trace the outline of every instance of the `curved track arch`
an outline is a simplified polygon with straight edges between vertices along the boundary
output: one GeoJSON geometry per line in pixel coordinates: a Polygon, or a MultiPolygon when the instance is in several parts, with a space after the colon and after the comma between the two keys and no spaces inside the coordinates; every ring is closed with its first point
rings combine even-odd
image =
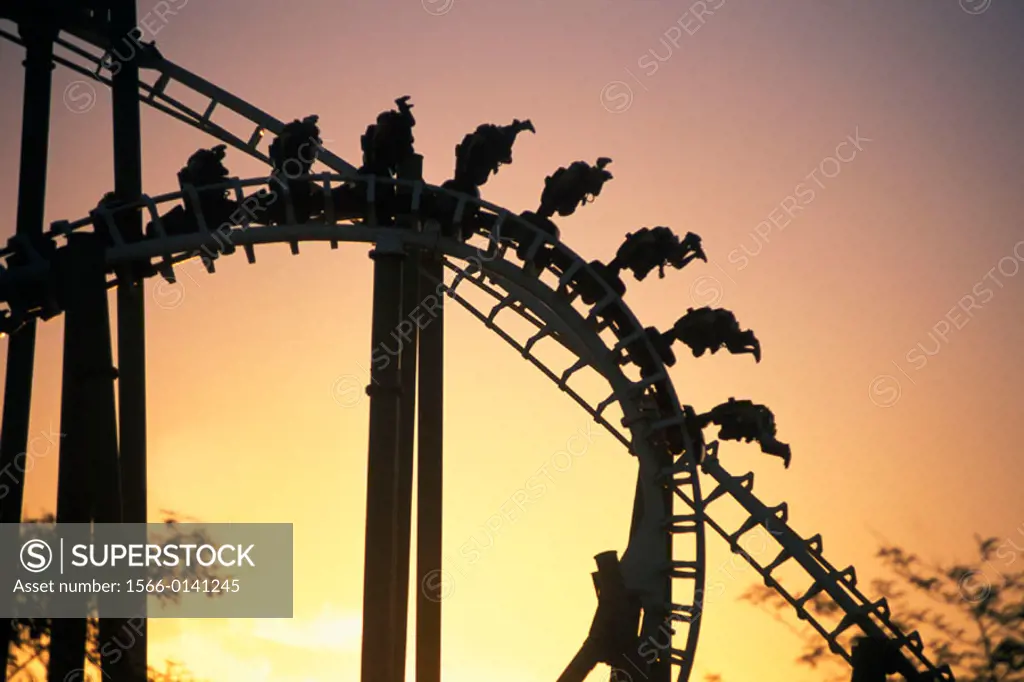
{"type": "MultiPolygon", "coordinates": [[[[660,361],[656,376],[639,382],[627,378],[616,359],[628,347],[640,343],[653,358],[658,358],[629,307],[568,248],[501,207],[419,183],[413,183],[413,206],[424,191],[435,195],[448,194],[457,200],[456,223],[468,204],[492,219],[492,228],[510,220],[531,236],[530,255],[544,243],[559,252],[569,264],[563,271],[548,269],[559,279],[556,287],[547,286],[533,268],[518,266],[506,259],[507,249],[491,243],[484,258],[481,251],[431,232],[337,223],[329,213],[319,222],[232,229],[231,243],[243,247],[253,263],[256,244],[289,243],[297,253],[299,241],[344,241],[377,242],[387,238],[410,248],[428,249],[448,255],[447,265],[457,276],[444,290],[528,359],[626,445],[639,460],[638,493],[644,512],[635,516],[622,566],[632,586],[643,594],[645,610],[644,636],[656,637],[663,615],[687,628],[684,647],[669,652],[680,682],[686,682],[692,668],[703,605],[705,525],[715,531],[823,636],[832,651],[849,661],[849,636],[854,631],[893,638],[903,650],[903,674],[910,679],[953,680],[948,667],[936,668],[926,657],[918,633],[903,634],[891,621],[885,600],[872,603],[857,589],[854,568],[838,570],[824,557],[821,536],[805,539],[790,528],[786,503],[770,508],[752,495],[753,475],[732,476],[719,464],[717,443],[710,443],[700,465],[688,439],[685,454],[667,462],[649,442],[659,431],[681,423],[683,417],[672,383],[660,361]],[[609,382],[613,395],[593,406],[567,385],[569,377],[587,365],[609,382]],[[530,353],[534,344],[543,337],[554,338],[580,359],[559,376],[530,353]],[[763,565],[739,544],[745,535],[760,526],[782,547],[774,561],[763,565]],[[706,506],[725,496],[736,501],[748,516],[733,532],[706,514],[706,506]],[[523,344],[495,323],[496,314],[506,307],[533,323],[538,332],[523,344]],[[604,297],[583,314],[573,303],[577,296],[574,284],[583,277],[602,288],[604,297]],[[499,301],[485,314],[455,291],[462,281],[469,281],[499,301]],[[610,307],[618,308],[619,327],[612,325],[617,341],[607,345],[595,323],[600,312],[610,307]],[[664,590],[664,575],[692,585],[693,597],[678,605],[664,590]],[[826,595],[844,616],[835,625],[810,608],[813,599],[826,595]],[[694,559],[674,560],[665,537],[691,537],[694,559]],[[790,565],[811,582],[795,590],[774,573],[790,565]],[[671,413],[652,417],[646,399],[660,389],[671,413]],[[601,415],[613,402],[619,403],[628,437],[601,415]],[[667,489],[684,504],[683,514],[672,514],[661,492],[667,489]],[[701,498],[701,472],[717,484],[707,498],[701,498]]],[[[141,56],[140,66],[159,74],[154,84],[140,84],[141,101],[264,162],[268,159],[257,147],[264,130],[277,133],[284,124],[251,105],[171,63],[155,52],[141,56]],[[217,106],[225,106],[257,126],[247,141],[213,123],[209,118],[217,106]],[[172,79],[208,100],[203,115],[164,93],[172,79]]],[[[107,261],[113,268],[146,257],[161,258],[164,277],[173,278],[173,265],[194,256],[199,248],[216,246],[217,239],[200,220],[200,233],[125,244],[114,227],[107,261]]],[[[68,56],[54,55],[55,62],[107,85],[103,56],[59,39],[68,56]]],[[[0,279],[10,284],[46,277],[48,266],[28,244],[20,244],[28,264],[11,264],[12,247],[0,251],[6,265],[0,279]]],[[[327,192],[330,182],[353,181],[351,164],[323,149],[319,160],[346,177],[317,176],[327,192]]],[[[145,199],[122,210],[144,206],[155,220],[158,206],[180,200],[181,192],[145,199]]],[[[71,223],[56,223],[50,235],[66,233],[92,224],[89,218],[71,223]]],[[[266,178],[231,184],[240,198],[243,187],[266,184],[266,178]]],[[[362,178],[371,193],[376,184],[402,181],[362,178]]],[[[78,36],[92,47],[103,47],[90,36],[78,36]]],[[[20,44],[14,35],[0,30],[0,36],[20,44]]],[[[105,215],[111,226],[117,216],[105,215]]]]}
{"type": "MultiPolygon", "coordinates": [[[[586,317],[573,305],[574,289],[572,278],[588,273],[599,282],[582,258],[532,225],[494,205],[419,183],[409,184],[416,196],[447,194],[457,201],[455,215],[463,215],[468,204],[491,215],[499,233],[502,221],[517,223],[518,228],[530,236],[533,252],[546,243],[561,253],[561,260],[572,264],[564,272],[553,272],[563,281],[555,289],[541,279],[542,272],[506,258],[511,249],[488,237],[483,248],[445,237],[434,231],[421,231],[333,221],[253,227],[246,225],[216,236],[201,219],[201,232],[125,243],[117,229],[117,213],[145,206],[159,233],[164,231],[159,217],[186,194],[181,192],[150,198],[102,214],[113,243],[107,253],[108,265],[116,271],[129,264],[158,258],[163,276],[173,280],[173,268],[206,247],[212,251],[220,239],[242,248],[254,263],[256,244],[289,243],[296,252],[298,243],[312,241],[379,243],[390,241],[408,249],[425,249],[444,255],[455,277],[451,284],[438,283],[443,290],[541,370],[631,451],[639,460],[638,490],[640,503],[621,563],[628,587],[638,593],[644,608],[643,639],[662,643],[665,620],[670,619],[686,628],[684,644],[670,649],[680,682],[688,679],[697,646],[701,594],[704,581],[704,529],[699,478],[689,453],[671,462],[651,441],[651,435],[684,419],[665,369],[639,383],[625,376],[619,360],[629,344],[644,344],[654,353],[640,323],[618,295],[605,285],[605,297],[591,310],[620,305],[618,343],[610,347],[597,328],[594,313],[586,317]],[[609,382],[611,395],[594,405],[568,384],[572,376],[588,366],[609,382]],[[685,515],[673,516],[666,503],[665,469],[690,472],[689,480],[678,484],[695,507],[685,515]],[[552,338],[576,357],[578,361],[558,374],[532,353],[543,338],[552,338]],[[499,312],[507,307],[534,326],[537,332],[521,343],[495,320],[499,312]],[[467,281],[497,300],[492,310],[482,312],[456,291],[467,281]],[[645,405],[658,389],[670,399],[676,415],[655,417],[645,405]],[[603,415],[612,403],[620,405],[627,436],[603,415]],[[672,547],[688,540],[685,560],[673,560],[672,547]],[[668,579],[674,579],[686,598],[674,603],[668,579]]],[[[387,178],[324,176],[316,176],[326,192],[335,183],[358,179],[371,188],[380,183],[404,183],[387,178]]],[[[50,235],[64,235],[94,226],[92,217],[69,223],[55,223],[50,235]]],[[[266,178],[226,183],[241,197],[247,189],[266,185],[266,178]]],[[[40,270],[17,266],[7,272],[7,282],[13,283],[40,270]]],[[[9,257],[14,251],[4,248],[0,256],[9,257]]],[[[415,197],[412,210],[420,208],[415,197]]]]}

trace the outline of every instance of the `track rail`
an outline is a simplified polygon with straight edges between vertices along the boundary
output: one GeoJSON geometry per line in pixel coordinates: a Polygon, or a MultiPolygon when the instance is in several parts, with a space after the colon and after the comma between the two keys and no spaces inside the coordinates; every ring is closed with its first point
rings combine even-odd
{"type": "MultiPolygon", "coordinates": [[[[855,567],[838,569],[824,555],[823,539],[820,533],[806,539],[789,526],[789,508],[785,502],[771,508],[753,494],[754,473],[736,476],[723,469],[718,456],[720,446],[717,441],[709,444],[700,468],[718,484],[703,500],[704,511],[719,499],[730,498],[739,504],[749,516],[731,532],[707,515],[707,524],[727,542],[731,550],[745,559],[771,588],[793,606],[799,618],[807,622],[826,642],[832,652],[851,662],[850,641],[858,635],[887,638],[895,641],[903,653],[901,674],[909,680],[954,680],[949,666],[935,666],[926,656],[921,636],[916,630],[906,634],[894,623],[886,598],[873,602],[858,589],[855,567]],[[763,564],[740,545],[743,537],[759,528],[766,530],[779,546],[778,553],[771,562],[763,564]],[[825,615],[832,609],[813,610],[814,600],[825,595],[843,616],[836,622],[825,615]],[[786,581],[774,574],[786,568],[794,569],[811,583],[801,589],[783,584],[798,582],[791,574],[786,581]]],[[[676,487],[676,494],[689,506],[685,490],[676,487]]]]}
{"type": "MultiPolygon", "coordinates": [[[[259,147],[266,133],[279,134],[285,123],[232,94],[164,58],[155,50],[141,51],[135,57],[140,67],[139,99],[143,103],[211,136],[232,147],[269,164],[269,156],[259,147]],[[252,127],[247,133],[233,132],[214,122],[212,118],[217,109],[230,110],[247,121],[252,127]],[[203,102],[202,111],[191,107],[166,92],[174,84],[203,102]]],[[[59,37],[55,42],[54,63],[111,88],[111,67],[113,63],[106,55],[106,50],[87,41],[92,36],[74,35],[83,45],[59,37]]],[[[345,174],[354,173],[357,168],[340,157],[321,147],[318,153],[318,160],[337,173],[345,174]]],[[[0,28],[0,37],[19,45],[25,45],[18,36],[0,28]]]]}

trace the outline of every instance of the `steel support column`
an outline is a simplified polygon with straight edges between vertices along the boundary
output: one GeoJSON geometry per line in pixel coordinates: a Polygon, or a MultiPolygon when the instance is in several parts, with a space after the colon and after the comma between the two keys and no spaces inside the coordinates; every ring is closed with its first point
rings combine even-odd
{"type": "MultiPolygon", "coordinates": [[[[120,510],[117,450],[117,425],[114,394],[116,371],[113,366],[108,299],[107,295],[104,238],[94,233],[69,234],[67,246],[58,251],[55,260],[61,296],[64,303],[64,347],[60,426],[63,437],[60,445],[57,502],[57,523],[117,522],[120,510]]],[[[67,680],[85,665],[86,618],[53,619],[48,680],[67,680]]]]}
{"type": "MultiPolygon", "coordinates": [[[[436,295],[436,304],[431,297],[431,317],[420,333],[419,343],[417,485],[416,655],[416,682],[441,682],[441,634],[443,590],[442,579],[443,420],[444,295],[436,295]]],[[[440,256],[428,253],[421,262],[421,292],[434,291],[435,281],[443,281],[444,271],[440,256]]]]}
{"type": "MultiPolygon", "coordinates": [[[[117,288],[117,338],[119,378],[118,393],[122,518],[125,523],[147,523],[147,437],[144,280],[127,277],[117,288]]],[[[142,180],[140,104],[138,99],[139,71],[137,59],[119,61],[119,67],[112,77],[114,192],[119,201],[129,202],[137,200],[142,194],[142,180]]],[[[135,644],[128,650],[102,660],[104,679],[114,682],[146,682],[148,661],[148,632],[146,616],[146,594],[140,593],[134,610],[138,615],[130,621],[122,619],[100,619],[100,641],[108,641],[126,627],[130,627],[135,644]]],[[[112,5],[109,37],[112,45],[128,39],[137,32],[136,0],[115,0],[112,5]]],[[[142,235],[142,214],[137,211],[117,219],[120,227],[132,233],[142,235]]],[[[124,268],[123,274],[131,273],[131,268],[124,268]]]]}
{"type": "MultiPolygon", "coordinates": [[[[56,28],[42,23],[18,26],[26,46],[25,71],[16,232],[25,237],[40,235],[43,230],[51,105],[53,41],[57,34],[56,28]]],[[[0,431],[0,471],[13,473],[15,480],[5,477],[6,494],[0,502],[0,522],[18,524],[21,520],[26,462],[18,469],[16,458],[27,451],[36,339],[36,322],[34,317],[10,337],[7,350],[3,413],[0,431]]],[[[0,644],[5,657],[0,682],[7,679],[7,661],[13,632],[8,622],[0,630],[0,644]]]]}
{"type": "MultiPolygon", "coordinates": [[[[395,658],[399,679],[404,681],[406,664],[409,617],[409,592],[412,514],[412,491],[414,474],[417,362],[419,325],[423,316],[416,313],[420,303],[418,254],[411,253],[404,259],[402,277],[402,303],[401,320],[395,331],[400,340],[400,382],[401,388],[400,407],[397,511],[396,536],[396,582],[394,590],[395,658]]],[[[399,226],[411,230],[418,230],[418,223],[411,209],[411,188],[399,185],[397,192],[399,203],[399,226]]],[[[422,180],[422,156],[414,154],[398,168],[398,177],[404,180],[422,180]]]]}
{"type": "Polygon", "coordinates": [[[382,238],[371,253],[374,263],[373,303],[371,347],[371,383],[367,388],[370,410],[365,539],[361,673],[361,682],[400,682],[405,671],[397,670],[395,638],[398,634],[393,620],[397,566],[398,477],[399,462],[400,377],[398,352],[387,352],[398,345],[393,335],[401,320],[401,280],[405,255],[400,241],[382,238]]]}
{"type": "MultiPolygon", "coordinates": [[[[657,663],[653,668],[650,682],[672,682],[671,656],[672,642],[672,622],[669,618],[669,613],[666,607],[662,629],[658,634],[659,658],[657,663]]],[[[667,531],[670,523],[675,497],[673,487],[667,483],[659,493],[662,497],[666,526],[666,558],[669,563],[673,558],[673,535],[667,531]]],[[[672,596],[673,579],[670,572],[666,569],[662,585],[664,598],[663,603],[667,605],[673,603],[672,596]]],[[[672,456],[667,456],[664,466],[670,466],[672,462],[672,456]]]]}

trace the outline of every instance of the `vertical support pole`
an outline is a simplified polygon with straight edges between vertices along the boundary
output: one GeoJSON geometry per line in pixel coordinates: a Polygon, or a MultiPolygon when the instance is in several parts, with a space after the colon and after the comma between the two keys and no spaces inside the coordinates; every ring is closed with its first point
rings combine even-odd
{"type": "MultiPolygon", "coordinates": [[[[19,235],[30,237],[43,234],[53,65],[51,60],[57,28],[43,24],[18,26],[26,47],[24,92],[16,230],[19,235]]],[[[19,472],[16,459],[27,451],[36,339],[36,320],[31,319],[9,339],[4,390],[4,403],[0,433],[0,471],[13,473],[15,480],[7,476],[3,483],[7,492],[0,500],[0,523],[20,523],[27,462],[23,462],[19,472]]],[[[0,682],[7,681],[7,661],[14,632],[10,623],[6,621],[0,629],[0,645],[4,654],[0,682]]]]}
{"type": "MultiPolygon", "coordinates": [[[[64,435],[60,445],[57,502],[57,524],[71,523],[108,522],[119,520],[120,502],[118,498],[117,431],[114,391],[115,371],[112,360],[111,337],[105,270],[105,245],[103,237],[94,233],[77,233],[68,236],[68,245],[58,251],[56,257],[61,297],[65,304],[64,323],[64,351],[61,406],[61,430],[64,435]]],[[[85,665],[86,622],[84,618],[53,619],[48,676],[49,680],[69,680],[85,665]]]]}
{"type": "MultiPolygon", "coordinates": [[[[416,662],[416,682],[441,682],[441,638],[442,604],[442,540],[443,458],[443,406],[444,308],[445,296],[438,296],[430,322],[421,330],[419,342],[419,387],[417,489],[417,551],[416,662]]],[[[436,281],[443,281],[444,273],[442,261],[437,254],[425,255],[421,267],[421,291],[433,291],[436,281]]]]}
{"type": "MultiPolygon", "coordinates": [[[[655,614],[659,617],[664,617],[663,621],[657,624],[655,631],[642,639],[642,646],[655,648],[659,658],[652,666],[646,678],[647,682],[671,682],[671,666],[672,624],[669,618],[670,614],[667,609],[663,614],[655,614]]],[[[638,473],[634,496],[634,502],[629,536],[630,542],[643,521],[645,509],[643,474],[638,473]]],[[[673,559],[673,540],[667,524],[671,516],[674,502],[674,494],[671,487],[667,486],[657,493],[662,496],[662,501],[666,516],[664,520],[666,531],[664,554],[666,564],[673,559]]],[[[667,568],[661,583],[662,596],[660,600],[663,604],[672,604],[672,578],[667,568]]],[[[647,628],[651,615],[644,613],[642,627],[647,628]]],[[[638,660],[646,659],[638,651],[630,653],[638,660]]],[[[665,461],[672,462],[672,457],[668,456],[665,461]]],[[[661,466],[669,466],[666,462],[661,466]]]]}
{"type": "MultiPolygon", "coordinates": [[[[401,386],[398,467],[397,522],[395,526],[397,554],[396,558],[395,613],[395,658],[399,680],[405,679],[409,617],[409,591],[412,512],[416,411],[416,384],[419,324],[423,317],[415,312],[420,303],[418,254],[414,252],[406,255],[403,265],[402,280],[402,313],[396,334],[400,339],[400,382],[401,386]]],[[[411,188],[399,184],[397,191],[399,209],[409,213],[399,217],[399,228],[418,230],[418,221],[411,211],[411,188]]],[[[414,153],[398,169],[398,179],[418,181],[422,179],[422,156],[414,153]]]]}
{"type": "Polygon", "coordinates": [[[374,260],[374,278],[371,353],[371,384],[367,387],[370,403],[364,571],[361,682],[400,682],[402,673],[396,669],[395,653],[394,594],[397,549],[395,528],[397,520],[400,388],[399,361],[389,355],[375,353],[395,343],[392,334],[401,320],[401,280],[405,255],[400,239],[382,237],[370,255],[374,260]]]}
{"type": "MultiPolygon", "coordinates": [[[[118,396],[122,514],[124,523],[147,523],[147,432],[144,280],[128,276],[117,287],[117,337],[119,374],[118,396]]],[[[137,59],[131,58],[120,63],[120,67],[112,77],[114,188],[116,197],[123,202],[137,201],[142,194],[141,127],[138,95],[139,71],[137,59]]],[[[100,642],[107,642],[128,626],[135,643],[132,647],[102,661],[104,679],[113,682],[146,682],[148,662],[147,602],[145,593],[140,593],[133,611],[138,615],[130,620],[100,618],[100,642]]],[[[136,0],[115,0],[111,5],[110,39],[113,45],[138,34],[136,0]]],[[[142,235],[142,211],[134,211],[118,218],[118,225],[132,235],[142,235]]],[[[128,275],[133,269],[126,267],[121,274],[128,275]]]]}
{"type": "MultiPolygon", "coordinates": [[[[669,619],[670,614],[667,610],[663,615],[664,619],[658,643],[668,642],[659,652],[659,659],[653,671],[650,682],[672,682],[671,672],[672,623],[669,619]]],[[[665,485],[661,492],[665,514],[665,527],[666,559],[669,563],[673,558],[673,539],[670,529],[670,522],[675,496],[671,486],[665,485]]],[[[664,597],[662,603],[667,605],[673,603],[672,596],[672,577],[667,569],[663,579],[662,589],[664,597]]],[[[669,466],[672,462],[672,457],[667,455],[665,467],[669,466]]]]}

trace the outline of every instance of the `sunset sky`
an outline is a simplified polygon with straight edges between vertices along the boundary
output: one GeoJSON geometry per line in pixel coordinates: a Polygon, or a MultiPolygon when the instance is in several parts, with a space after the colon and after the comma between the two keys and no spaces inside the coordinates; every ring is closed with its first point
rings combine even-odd
{"type": "MultiPolygon", "coordinates": [[[[1007,0],[900,3],[617,0],[379,0],[375,2],[176,0],[177,14],[145,20],[164,56],[285,121],[317,113],[326,147],[358,166],[360,133],[397,97],[411,94],[426,179],[438,184],[451,177],[455,144],[481,123],[531,118],[538,132],[519,136],[513,162],[483,187],[484,198],[515,211],[537,208],[545,175],[572,161],[611,157],[613,177],[596,202],[558,221],[565,241],[587,259],[610,260],[626,232],[656,224],[701,234],[710,261],[628,285],[627,300],[643,324],[667,328],[691,306],[726,306],[762,340],[764,360],[724,354],[694,360],[684,348],[671,374],[682,401],[704,411],[734,395],[770,405],[795,458],[789,471],[748,444],[723,447],[722,463],[736,473],[757,472],[757,492],[767,504],[789,501],[791,525],[806,536],[821,532],[832,564],[856,564],[866,584],[880,538],[943,561],[970,555],[974,533],[1024,541],[1024,460],[1020,456],[1024,331],[1024,87],[1024,6],[1007,0]]],[[[150,521],[167,508],[206,522],[292,522],[295,529],[295,618],[290,621],[159,621],[152,624],[151,659],[176,658],[210,681],[321,682],[358,679],[368,406],[333,395],[339,378],[369,379],[371,267],[367,246],[310,244],[294,257],[284,244],[260,248],[253,267],[240,255],[219,261],[213,277],[194,261],[181,268],[179,288],[147,282],[150,521]]],[[[552,682],[586,636],[596,602],[590,577],[595,553],[625,549],[637,463],[572,401],[463,310],[452,305],[446,318],[445,567],[454,578],[443,606],[445,682],[552,682]],[[578,433],[590,434],[586,450],[524,514],[487,536],[486,521],[578,433]],[[474,562],[459,551],[468,541],[488,546],[474,562]]],[[[709,535],[708,578],[726,586],[705,614],[693,682],[719,672],[725,682],[815,682],[817,673],[794,665],[801,639],[773,618],[736,599],[752,581],[721,541],[709,535]]],[[[110,95],[60,67],[55,70],[46,221],[82,218],[112,186],[110,95]]],[[[13,235],[16,209],[23,51],[6,41],[0,48],[0,230],[13,235]]],[[[177,190],[175,174],[194,150],[216,142],[152,109],[143,108],[143,190],[154,195],[177,190]]],[[[39,326],[31,435],[59,428],[62,322],[57,318],[39,326]]],[[[56,448],[39,455],[27,484],[26,513],[55,510],[56,448]]],[[[261,164],[232,151],[225,163],[240,178],[264,174],[261,164]]],[[[241,134],[250,132],[229,116],[223,122],[241,134]]]]}

